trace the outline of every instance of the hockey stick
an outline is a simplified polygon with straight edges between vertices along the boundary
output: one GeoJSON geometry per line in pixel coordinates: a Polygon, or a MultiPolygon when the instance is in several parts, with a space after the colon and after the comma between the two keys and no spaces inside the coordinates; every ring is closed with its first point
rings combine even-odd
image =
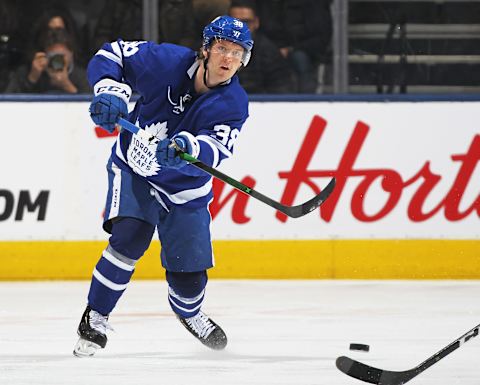
{"type": "Polygon", "coordinates": [[[417,366],[409,370],[403,371],[392,371],[384,370],[369,366],[360,362],[344,356],[338,357],[336,361],[337,368],[344,373],[350,376],[369,383],[381,385],[400,385],[404,384],[421,373],[458,348],[463,344],[479,334],[480,325],[478,325],[432,356],[417,366]]]}
{"type": "MultiPolygon", "coordinates": [[[[335,186],[335,178],[332,178],[326,187],[316,196],[304,203],[296,206],[286,206],[266,196],[223,173],[205,164],[188,154],[180,151],[180,157],[194,166],[230,185],[242,192],[274,208],[292,218],[298,218],[318,208],[331,194],[335,186]]],[[[118,124],[127,130],[142,137],[150,142],[156,138],[143,130],[132,123],[120,117],[118,124]]]]}

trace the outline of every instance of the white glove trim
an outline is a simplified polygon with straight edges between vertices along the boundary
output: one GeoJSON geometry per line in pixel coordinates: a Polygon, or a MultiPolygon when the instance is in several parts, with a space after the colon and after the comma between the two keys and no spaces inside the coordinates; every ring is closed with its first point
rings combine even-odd
{"type": "Polygon", "coordinates": [[[121,98],[128,105],[132,92],[131,88],[127,84],[121,83],[109,78],[106,78],[101,80],[94,85],[94,95],[96,96],[102,93],[111,94],[121,98]]]}
{"type": "Polygon", "coordinates": [[[192,152],[191,156],[198,158],[200,151],[200,145],[196,137],[190,133],[186,131],[182,131],[175,135],[176,136],[182,136],[186,137],[189,141],[192,147],[192,152]]]}

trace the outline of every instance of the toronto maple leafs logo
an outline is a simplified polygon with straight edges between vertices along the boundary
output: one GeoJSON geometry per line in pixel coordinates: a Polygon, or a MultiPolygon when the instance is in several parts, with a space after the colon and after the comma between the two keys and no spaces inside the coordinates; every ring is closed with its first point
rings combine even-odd
{"type": "MultiPolygon", "coordinates": [[[[159,141],[164,139],[167,138],[167,130],[168,132],[167,123],[166,121],[160,123],[160,122],[146,126],[144,130],[154,138],[150,140],[150,144],[158,144],[159,141]]],[[[137,120],[137,125],[139,126],[138,122],[137,120]]]]}
{"type": "MultiPolygon", "coordinates": [[[[157,145],[159,141],[167,138],[167,122],[158,122],[147,126],[143,129],[154,138],[149,141],[137,135],[133,134],[127,153],[127,160],[129,165],[135,173],[145,177],[156,175],[161,168],[156,159],[156,155],[157,145]]],[[[140,126],[138,120],[135,125],[140,126]]]]}

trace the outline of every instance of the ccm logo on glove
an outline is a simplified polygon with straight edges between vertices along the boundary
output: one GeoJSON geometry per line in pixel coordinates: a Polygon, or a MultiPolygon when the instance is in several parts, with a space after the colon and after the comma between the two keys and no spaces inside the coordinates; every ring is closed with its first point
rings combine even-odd
{"type": "Polygon", "coordinates": [[[130,99],[131,95],[127,90],[127,89],[113,85],[108,85],[110,86],[103,86],[98,88],[97,90],[97,94],[104,93],[108,93],[124,95],[126,98],[130,99]]]}
{"type": "Polygon", "coordinates": [[[110,133],[114,131],[119,118],[128,116],[128,108],[127,106],[132,92],[131,88],[126,84],[118,82],[112,79],[106,78],[96,83],[94,87],[94,92],[95,96],[93,99],[89,109],[92,120],[99,126],[110,133]]]}

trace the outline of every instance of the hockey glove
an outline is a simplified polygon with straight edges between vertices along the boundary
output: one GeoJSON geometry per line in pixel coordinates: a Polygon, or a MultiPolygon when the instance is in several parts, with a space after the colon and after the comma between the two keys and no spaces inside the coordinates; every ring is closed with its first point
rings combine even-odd
{"type": "Polygon", "coordinates": [[[115,126],[119,118],[128,116],[128,111],[127,104],[120,98],[114,95],[102,93],[94,97],[90,106],[90,115],[94,123],[111,133],[115,130],[115,126]]]}
{"type": "Polygon", "coordinates": [[[159,142],[157,146],[157,154],[156,154],[158,165],[169,168],[178,169],[189,163],[181,158],[177,150],[172,144],[173,140],[182,150],[182,151],[196,158],[199,154],[200,148],[198,141],[192,134],[186,132],[182,132],[171,139],[165,139],[159,142]]]}
{"type": "Polygon", "coordinates": [[[128,110],[127,105],[131,96],[132,90],[127,84],[121,83],[109,78],[104,78],[96,83],[94,86],[94,97],[89,109],[92,120],[101,127],[111,133],[115,130],[115,126],[119,118],[128,116],[128,110]]]}

